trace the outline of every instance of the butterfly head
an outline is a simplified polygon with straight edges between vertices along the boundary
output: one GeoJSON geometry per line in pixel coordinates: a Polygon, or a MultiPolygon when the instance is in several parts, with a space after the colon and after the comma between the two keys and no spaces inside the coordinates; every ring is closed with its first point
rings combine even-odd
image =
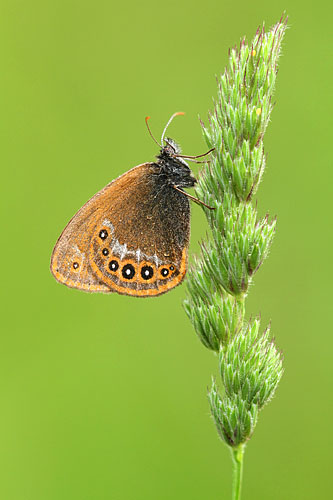
{"type": "Polygon", "coordinates": [[[170,184],[179,186],[180,187],[191,187],[195,185],[196,181],[195,177],[192,174],[192,172],[184,158],[180,156],[181,149],[177,143],[172,138],[166,138],[164,141],[165,145],[161,149],[157,157],[157,163],[161,168],[161,172],[165,174],[170,184]]]}
{"type": "Polygon", "coordinates": [[[177,155],[181,153],[181,148],[173,139],[169,138],[165,138],[164,141],[164,146],[162,145],[161,153],[163,151],[171,156],[177,155]]]}
{"type": "Polygon", "coordinates": [[[156,158],[164,160],[163,159],[171,161],[177,162],[183,165],[188,168],[189,171],[190,169],[188,164],[185,160],[184,157],[180,154],[181,152],[181,148],[178,143],[169,137],[164,139],[164,145],[161,149],[159,154],[156,158]]]}
{"type": "Polygon", "coordinates": [[[155,139],[148,124],[149,116],[145,118],[147,128],[150,135],[156,144],[160,147],[160,151],[157,164],[161,167],[161,172],[167,177],[168,183],[172,183],[174,187],[191,187],[195,185],[196,181],[185,159],[193,162],[197,158],[203,157],[212,152],[214,148],[204,154],[195,156],[182,155],[180,146],[172,139],[165,137],[167,128],[175,117],[184,114],[183,112],[175,112],[170,118],[163,131],[160,143],[155,139]]]}

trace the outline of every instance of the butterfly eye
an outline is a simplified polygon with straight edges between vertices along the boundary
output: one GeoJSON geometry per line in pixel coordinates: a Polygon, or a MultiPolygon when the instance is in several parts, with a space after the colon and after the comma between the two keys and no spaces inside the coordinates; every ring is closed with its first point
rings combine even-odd
{"type": "Polygon", "coordinates": [[[166,278],[175,271],[175,267],[172,265],[164,265],[166,266],[161,266],[161,268],[159,270],[160,275],[162,278],[166,278]]]}
{"type": "Polygon", "coordinates": [[[103,240],[105,240],[108,236],[108,232],[106,230],[102,229],[99,234],[99,237],[103,240]]]}
{"type": "Polygon", "coordinates": [[[147,265],[148,266],[143,266],[141,269],[141,276],[144,280],[148,280],[152,278],[154,274],[154,271],[152,267],[147,265]]]}
{"type": "Polygon", "coordinates": [[[131,279],[135,276],[135,269],[133,265],[131,264],[126,264],[122,269],[122,276],[126,279],[130,280],[131,279]]]}
{"type": "Polygon", "coordinates": [[[111,260],[109,263],[109,269],[114,272],[116,272],[118,270],[119,266],[118,262],[115,260],[111,260]]]}
{"type": "Polygon", "coordinates": [[[74,262],[73,265],[73,269],[76,270],[79,268],[79,263],[78,262],[74,262]]]}

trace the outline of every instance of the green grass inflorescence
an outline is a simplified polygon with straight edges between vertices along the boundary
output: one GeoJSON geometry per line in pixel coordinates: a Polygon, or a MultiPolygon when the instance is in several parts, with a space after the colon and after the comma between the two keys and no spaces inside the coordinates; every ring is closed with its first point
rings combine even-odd
{"type": "Polygon", "coordinates": [[[245,299],[253,277],[268,254],[275,233],[276,219],[258,217],[256,205],[251,203],[264,173],[266,159],[263,144],[263,139],[273,106],[272,101],[282,40],[286,30],[287,17],[283,17],[267,34],[263,28],[258,29],[253,41],[249,44],[242,40],[239,48],[230,49],[228,67],[218,81],[218,96],[207,125],[202,123],[203,134],[209,148],[215,148],[209,161],[202,170],[196,190],[199,199],[216,210],[204,208],[211,231],[211,237],[201,243],[201,255],[196,258],[187,278],[188,293],[184,306],[199,338],[206,347],[218,353],[222,390],[218,389],[214,380],[208,395],[212,414],[220,437],[231,448],[234,466],[233,499],[240,499],[240,492],[244,446],[253,433],[259,411],[272,398],[282,374],[282,358],[269,334],[270,328],[260,332],[260,318],[245,320],[245,299]]]}

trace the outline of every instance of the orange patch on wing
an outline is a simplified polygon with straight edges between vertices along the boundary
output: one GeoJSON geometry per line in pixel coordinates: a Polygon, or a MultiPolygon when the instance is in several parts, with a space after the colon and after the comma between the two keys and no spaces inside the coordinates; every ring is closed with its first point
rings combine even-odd
{"type": "MultiPolygon", "coordinates": [[[[173,288],[181,283],[185,276],[187,268],[187,248],[184,248],[180,264],[179,273],[173,279],[169,279],[166,283],[158,286],[158,288],[136,289],[128,288],[115,283],[98,268],[95,262],[91,259],[90,264],[95,275],[109,287],[113,290],[121,294],[140,297],[157,296],[162,294],[173,288]]],[[[110,260],[114,259],[121,264],[118,269],[114,274],[120,278],[124,283],[129,282],[143,284],[148,281],[142,279],[138,280],[138,270],[141,269],[141,262],[139,267],[135,261],[128,259],[121,261],[116,257],[110,255],[110,260]],[[128,281],[121,277],[121,268],[127,264],[131,264],[135,269],[136,275],[133,279],[128,281]]],[[[169,268],[173,266],[176,267],[172,264],[161,266],[169,268]]],[[[153,267],[152,263],[148,264],[153,267]]]]}

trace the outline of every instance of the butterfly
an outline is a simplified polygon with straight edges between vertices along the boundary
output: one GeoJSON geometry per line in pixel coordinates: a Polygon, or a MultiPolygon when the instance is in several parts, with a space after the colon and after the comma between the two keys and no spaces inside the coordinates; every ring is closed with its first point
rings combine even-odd
{"type": "Polygon", "coordinates": [[[171,139],[165,137],[166,131],[173,118],[184,113],[173,113],[164,129],[160,145],[152,135],[146,116],[146,125],[151,136],[161,149],[156,161],[138,165],[114,180],[96,194],[74,215],[61,234],[53,250],[51,261],[51,272],[57,281],[70,287],[89,292],[117,293],[139,297],[150,297],[160,295],[170,290],[182,282],[186,274],[190,231],[190,208],[189,199],[209,207],[183,190],[195,186],[196,180],[185,160],[193,161],[197,158],[208,155],[212,150],[203,155],[193,156],[180,155],[180,146],[171,139]]]}

